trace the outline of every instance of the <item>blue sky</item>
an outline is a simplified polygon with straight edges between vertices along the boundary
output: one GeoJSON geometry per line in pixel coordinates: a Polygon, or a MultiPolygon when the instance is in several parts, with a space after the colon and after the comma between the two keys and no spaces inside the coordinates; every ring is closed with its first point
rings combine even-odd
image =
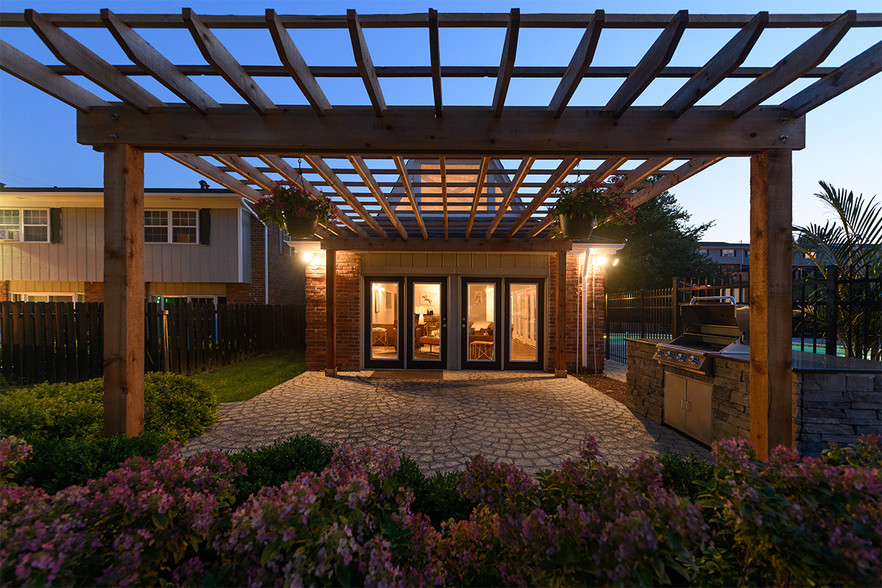
{"type": "MultiPolygon", "coordinates": [[[[609,12],[670,13],[684,8],[693,13],[754,13],[758,11],[839,13],[851,8],[866,13],[882,11],[880,1],[824,2],[807,1],[601,2],[550,1],[536,2],[384,1],[313,2],[194,1],[186,2],[102,0],[32,1],[0,0],[0,12],[18,12],[30,7],[42,12],[96,12],[106,7],[118,13],[146,12],[179,13],[182,5],[207,14],[262,14],[267,6],[283,13],[342,14],[351,7],[363,14],[425,12],[430,6],[442,12],[505,12],[516,6],[523,12],[590,12],[599,7],[609,12]]],[[[882,76],[878,75],[807,115],[807,148],[794,153],[794,223],[826,222],[827,213],[813,198],[820,179],[870,196],[878,193],[880,156],[882,76]]],[[[10,186],[49,187],[99,187],[102,182],[102,157],[90,148],[76,143],[74,109],[0,71],[0,181],[10,186]]],[[[696,223],[715,221],[705,240],[749,241],[749,160],[732,157],[676,187],[673,191],[696,223]]],[[[442,64],[498,65],[505,31],[496,28],[479,35],[441,29],[442,64]]],[[[365,33],[375,65],[416,65],[429,63],[425,30],[381,31],[368,29],[365,33]]],[[[566,65],[581,34],[578,30],[552,37],[539,30],[521,29],[517,65],[566,65]]],[[[346,31],[302,31],[295,38],[309,65],[354,64],[346,31]]],[[[633,65],[655,38],[640,31],[609,30],[602,37],[593,65],[633,65]]],[[[771,66],[815,31],[807,29],[794,31],[766,30],[744,66],[771,66]]],[[[687,30],[670,65],[703,65],[728,38],[710,31],[687,30]]],[[[158,154],[146,155],[146,186],[151,187],[197,187],[200,176],[158,154]]],[[[237,38],[218,30],[218,36],[242,63],[277,63],[268,34],[255,31],[237,38]]],[[[490,104],[495,79],[449,82],[444,88],[444,104],[490,104]]],[[[388,104],[431,103],[431,84],[428,80],[383,79],[383,90],[388,104]]],[[[179,62],[205,63],[186,31],[166,36],[140,29],[145,38],[179,62]]],[[[837,66],[879,40],[879,30],[852,29],[823,65],[837,66]]],[[[507,105],[544,103],[552,94],[557,82],[512,81],[507,105]]],[[[368,103],[362,83],[356,79],[324,80],[322,86],[333,104],[368,103]]],[[[114,64],[128,60],[106,31],[67,30],[114,64]]],[[[30,29],[5,30],[0,33],[4,40],[38,58],[55,60],[30,29]]],[[[261,79],[260,83],[277,103],[305,103],[291,79],[261,79]]],[[[599,81],[591,86],[581,85],[571,103],[603,103],[621,81],[599,81]]],[[[655,81],[635,104],[661,104],[683,81],[655,81]]],[[[219,103],[243,101],[220,77],[201,84],[219,103]]],[[[151,79],[143,84],[160,98],[178,101],[151,79]]],[[[712,103],[741,86],[722,86],[706,98],[712,103]]],[[[777,104],[803,87],[804,83],[769,101],[777,104]]]]}

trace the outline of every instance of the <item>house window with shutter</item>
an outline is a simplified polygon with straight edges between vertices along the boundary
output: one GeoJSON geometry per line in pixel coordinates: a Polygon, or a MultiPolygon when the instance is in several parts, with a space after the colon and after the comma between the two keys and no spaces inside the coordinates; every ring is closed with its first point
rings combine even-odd
{"type": "Polygon", "coordinates": [[[0,209],[0,241],[39,242],[49,242],[49,209],[0,209]]]}
{"type": "Polygon", "coordinates": [[[195,244],[199,243],[198,226],[198,212],[194,210],[145,210],[144,222],[145,232],[145,243],[176,243],[195,244]]]}

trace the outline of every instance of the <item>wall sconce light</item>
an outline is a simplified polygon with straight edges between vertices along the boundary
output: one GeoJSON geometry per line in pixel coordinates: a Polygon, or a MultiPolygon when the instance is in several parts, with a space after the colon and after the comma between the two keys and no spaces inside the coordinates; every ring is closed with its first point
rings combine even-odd
{"type": "Polygon", "coordinates": [[[317,240],[290,240],[285,242],[294,250],[295,254],[306,263],[310,263],[321,250],[321,243],[317,240]]]}

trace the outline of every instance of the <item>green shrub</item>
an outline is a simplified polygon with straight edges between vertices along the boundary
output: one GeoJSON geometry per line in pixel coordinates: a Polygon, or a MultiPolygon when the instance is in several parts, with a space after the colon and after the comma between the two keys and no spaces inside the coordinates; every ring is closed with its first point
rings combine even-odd
{"type": "Polygon", "coordinates": [[[166,441],[165,437],[157,432],[148,432],[136,437],[119,436],[99,439],[94,443],[85,443],[68,439],[56,440],[37,440],[32,443],[33,451],[31,458],[21,466],[14,481],[19,484],[39,487],[52,494],[73,485],[85,485],[89,480],[99,478],[117,467],[127,459],[138,456],[150,459],[157,457],[160,448],[166,441]]]}
{"type": "Polygon", "coordinates": [[[700,491],[714,477],[714,469],[712,464],[693,457],[682,457],[676,453],[666,451],[657,458],[662,467],[662,485],[665,489],[673,492],[682,497],[695,501],[700,491]]]}
{"type": "MultiPolygon", "coordinates": [[[[64,439],[92,444],[104,436],[103,411],[103,377],[84,382],[72,383],[41,384],[28,388],[0,392],[0,429],[7,434],[20,436],[30,441],[45,440],[50,441],[64,439]]],[[[168,439],[183,441],[200,434],[218,418],[218,402],[213,391],[189,377],[165,373],[150,373],[145,375],[145,430],[160,433],[168,439]]]]}
{"type": "Polygon", "coordinates": [[[198,382],[193,378],[171,373],[153,372],[145,375],[145,431],[158,431],[172,439],[183,442],[192,437],[200,434],[218,419],[218,411],[219,403],[213,390],[198,382]]]}
{"type": "Polygon", "coordinates": [[[406,456],[400,456],[401,465],[398,470],[389,478],[393,485],[412,489],[414,494],[414,499],[411,509],[415,512],[419,512],[428,516],[435,527],[440,528],[441,523],[451,519],[458,520],[467,519],[477,503],[463,497],[459,490],[459,485],[464,474],[460,471],[447,473],[437,473],[429,478],[420,471],[416,461],[406,456]]]}
{"type": "Polygon", "coordinates": [[[8,390],[0,394],[0,429],[7,434],[20,436],[29,440],[44,439],[48,440],[69,439],[82,442],[95,442],[103,436],[103,379],[94,379],[85,382],[73,383],[40,384],[27,388],[8,390]]]}
{"type": "Polygon", "coordinates": [[[292,438],[277,441],[271,445],[256,449],[247,448],[230,456],[231,461],[244,463],[247,469],[247,474],[236,479],[237,504],[241,504],[251,495],[265,486],[278,486],[287,481],[291,481],[303,472],[320,472],[330,464],[334,447],[308,435],[299,435],[292,438]]]}

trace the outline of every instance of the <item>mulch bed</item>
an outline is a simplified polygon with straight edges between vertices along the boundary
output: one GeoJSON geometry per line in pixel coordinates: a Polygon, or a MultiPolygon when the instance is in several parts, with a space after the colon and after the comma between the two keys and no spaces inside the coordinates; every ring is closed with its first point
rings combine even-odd
{"type": "Polygon", "coordinates": [[[593,388],[603,393],[622,404],[626,404],[627,388],[627,383],[608,377],[602,374],[576,374],[577,377],[593,388]]]}

